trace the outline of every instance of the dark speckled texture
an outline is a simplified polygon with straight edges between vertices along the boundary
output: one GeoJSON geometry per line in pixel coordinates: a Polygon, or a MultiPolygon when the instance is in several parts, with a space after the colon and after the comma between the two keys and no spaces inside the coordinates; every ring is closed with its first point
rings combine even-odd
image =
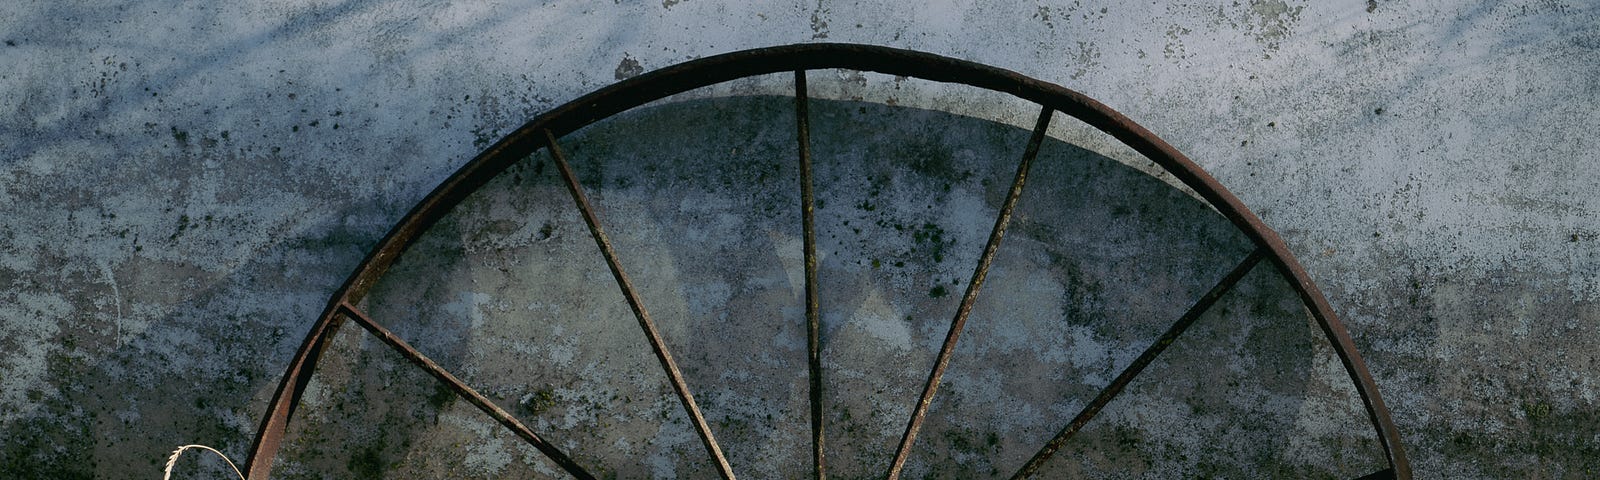
{"type": "MultiPolygon", "coordinates": [[[[281,368],[329,293],[393,221],[466,158],[533,115],[625,76],[729,50],[824,39],[917,49],[999,66],[1078,89],[1137,120],[1200,163],[1280,232],[1347,322],[1406,438],[1419,478],[1591,478],[1600,473],[1600,224],[1594,132],[1600,131],[1600,6],[1578,1],[1242,1],[1234,3],[1012,2],[562,2],[528,5],[362,0],[252,2],[19,2],[0,4],[0,473],[1,478],[156,477],[168,451],[199,442],[242,456],[281,368]]],[[[1189,198],[1137,173],[1149,164],[1061,120],[1033,183],[1006,247],[907,471],[918,477],[979,477],[1009,470],[1244,250],[1189,198]]],[[[573,156],[608,218],[636,221],[639,231],[614,233],[632,252],[649,301],[678,327],[667,329],[730,451],[745,478],[785,477],[804,454],[798,435],[770,434],[802,407],[801,372],[777,356],[802,349],[792,301],[798,248],[789,224],[789,113],[782,101],[748,99],[679,105],[636,115],[573,137],[573,156]],[[681,168],[684,177],[620,163],[627,147],[681,168]],[[690,322],[716,322],[721,336],[693,335],[690,322]],[[760,322],[723,322],[724,311],[759,313],[760,322]],[[700,125],[753,134],[689,136],[700,125]],[[647,132],[633,147],[602,139],[647,132]]],[[[843,477],[883,464],[908,406],[889,401],[919,382],[1025,138],[1034,107],[963,89],[853,72],[814,72],[813,97],[864,103],[818,103],[819,178],[828,181],[824,270],[835,311],[828,317],[838,469],[843,477]]],[[[530,162],[429,238],[432,255],[408,262],[372,310],[525,419],[604,449],[579,455],[620,476],[699,476],[698,446],[664,390],[621,303],[605,293],[610,281],[571,213],[560,213],[550,167],[530,162]]],[[[1258,271],[1186,336],[1049,468],[1090,477],[1350,477],[1372,467],[1376,454],[1337,368],[1278,283],[1258,271]]],[[[476,416],[352,331],[345,333],[284,460],[283,477],[508,476],[541,471],[538,457],[476,416]]],[[[788,93],[787,75],[738,81],[678,100],[788,93]]],[[[197,454],[179,468],[209,479],[220,464],[197,454]]]]}

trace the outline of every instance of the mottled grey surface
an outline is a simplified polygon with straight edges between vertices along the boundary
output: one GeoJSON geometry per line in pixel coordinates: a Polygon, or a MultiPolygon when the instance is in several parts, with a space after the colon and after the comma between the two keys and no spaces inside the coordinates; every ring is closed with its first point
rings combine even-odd
{"type": "MultiPolygon", "coordinates": [[[[531,116],[620,78],[718,52],[803,41],[863,42],[916,49],[997,65],[1080,90],[1135,118],[1207,168],[1282,235],[1324,289],[1369,362],[1422,478],[1590,478],[1600,474],[1600,177],[1593,133],[1600,130],[1600,7],[1591,2],[1508,1],[1148,3],[947,1],[924,5],[833,2],[458,4],[352,0],[333,2],[8,2],[0,11],[0,288],[0,476],[22,478],[154,478],[172,447],[208,443],[241,460],[281,369],[329,294],[394,220],[469,156],[531,116]]],[[[739,473],[748,478],[788,477],[804,458],[802,350],[790,115],[783,99],[727,96],[787,93],[785,75],[716,87],[572,136],[572,154],[659,320],[739,473]]],[[[915,476],[1005,476],[1245,250],[1228,228],[1188,197],[1141,173],[1149,164],[1059,116],[1048,146],[907,471],[915,476]]],[[[918,387],[1021,149],[1033,107],[965,89],[851,72],[814,72],[816,111],[824,269],[833,458],[842,476],[873,476],[886,462],[918,387]]],[[[533,159],[487,189],[429,235],[370,299],[371,312],[591,464],[624,477],[707,475],[701,452],[548,166],[533,159]]],[[[1061,476],[1354,476],[1377,465],[1376,449],[1339,369],[1282,284],[1256,271],[1048,467],[1061,476]]],[[[343,332],[295,425],[279,470],[284,477],[507,476],[550,471],[534,453],[354,329],[343,332]]],[[[179,468],[216,474],[217,462],[184,457],[179,468]]]]}
{"type": "MultiPolygon", "coordinates": [[[[640,111],[583,132],[564,143],[580,176],[590,186],[624,261],[739,472],[761,478],[796,476],[807,468],[807,442],[801,262],[791,99],[747,97],[677,103],[640,111]]],[[[1054,140],[1044,146],[1012,232],[994,267],[908,472],[912,477],[1008,475],[1161,330],[1249,250],[1222,217],[1165,183],[1105,157],[1054,140]]],[[[548,159],[537,154],[473,197],[414,248],[367,301],[367,308],[421,348],[590,464],[623,477],[712,475],[701,450],[548,159]]],[[[841,478],[878,477],[887,463],[998,208],[1028,133],[1014,127],[940,113],[854,102],[818,101],[814,106],[822,290],[832,467],[841,478]]],[[[1254,276],[1075,445],[1095,455],[1077,467],[1112,474],[1127,468],[1226,475],[1266,471],[1353,477],[1376,468],[1376,448],[1330,351],[1313,350],[1309,320],[1279,278],[1266,272],[1254,276]]],[[[329,361],[329,380],[316,382],[282,468],[288,474],[382,468],[404,477],[440,476],[459,469],[505,475],[552,471],[513,438],[487,436],[498,428],[415,372],[396,382],[399,357],[361,335],[350,335],[329,361]],[[327,445],[347,446],[343,456],[317,453],[327,445]]]]}

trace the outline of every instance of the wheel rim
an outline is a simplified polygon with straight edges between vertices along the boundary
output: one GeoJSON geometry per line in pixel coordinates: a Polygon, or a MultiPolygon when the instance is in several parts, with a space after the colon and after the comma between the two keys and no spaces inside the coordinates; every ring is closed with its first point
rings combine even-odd
{"type": "Polygon", "coordinates": [[[1327,301],[1280,238],[1219,183],[1174,148],[1120,113],[1075,91],[998,68],[925,53],[876,46],[845,44],[805,44],[740,51],[696,60],[637,76],[601,89],[538,116],[480,153],[437,187],[392,228],[335,293],[287,367],[258,430],[246,470],[250,479],[266,478],[293,413],[330,338],[347,318],[357,323],[535,447],[575,478],[593,478],[582,466],[355,307],[395,261],[417,238],[468,196],[517,161],[543,148],[556,161],[569,190],[665,371],[709,455],[724,479],[733,473],[676,366],[612,250],[604,230],[561,153],[558,139],[583,127],[654,100],[685,91],[751,76],[794,71],[806,253],[808,354],[811,385],[814,476],[821,478],[825,469],[817,324],[816,274],[805,71],[823,69],[852,69],[959,84],[1006,93],[1041,106],[1041,113],[1011,189],[943,345],[888,470],[888,478],[898,478],[994,253],[1002,240],[1011,211],[1025,183],[1029,167],[1054,111],[1072,116],[1132,147],[1193,191],[1245,235],[1257,247],[1165,333],[1014,475],[1028,477],[1147,366],[1161,351],[1258,262],[1266,260],[1275,266],[1300,297],[1343,365],[1376,432],[1389,467],[1371,477],[1410,478],[1410,469],[1397,431],[1359,352],[1327,301]]]}

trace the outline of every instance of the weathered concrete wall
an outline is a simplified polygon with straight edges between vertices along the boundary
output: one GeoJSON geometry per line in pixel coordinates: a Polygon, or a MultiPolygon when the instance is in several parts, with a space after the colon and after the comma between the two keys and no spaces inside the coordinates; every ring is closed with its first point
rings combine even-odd
{"type": "MultiPolygon", "coordinates": [[[[936,5],[685,1],[644,4],[464,5],[347,0],[226,6],[173,2],[106,3],[10,2],[0,12],[0,293],[0,473],[16,478],[153,477],[174,445],[205,442],[241,458],[282,367],[328,295],[392,222],[465,159],[530,116],[628,75],[723,51],[812,40],[871,43],[923,50],[1000,66],[1080,90],[1130,115],[1206,167],[1285,237],[1347,321],[1425,478],[1586,477],[1600,475],[1600,183],[1592,134],[1600,129],[1600,6],[1581,2],[1225,2],[1194,4],[943,2],[936,5]]],[[[1237,240],[1184,196],[1136,173],[1145,164],[1060,118],[1036,181],[976,318],[1012,319],[1013,326],[974,320],[909,470],[919,475],[1005,475],[1243,251],[1237,240]]],[[[802,350],[795,290],[798,251],[787,184],[791,119],[781,100],[755,98],[665,105],[571,139],[604,211],[628,251],[666,330],[742,475],[781,476],[798,461],[803,412],[803,368],[780,355],[802,350]],[[714,317],[731,309],[786,320],[768,331],[714,317]],[[639,155],[702,174],[679,180],[640,170],[639,155]],[[675,142],[697,124],[726,129],[703,145],[675,142]],[[782,188],[722,182],[722,175],[769,176],[782,188]],[[714,322],[715,337],[695,336],[697,322],[714,322]]],[[[880,76],[818,71],[813,95],[856,103],[819,102],[818,156],[830,198],[858,198],[824,206],[826,280],[837,305],[828,318],[840,473],[870,476],[886,458],[924,370],[960,289],[939,297],[934,284],[965,279],[999,194],[1023,140],[1035,109],[989,94],[880,76]],[[916,161],[867,168],[874,158],[947,159],[973,173],[916,161]]],[[[549,170],[530,161],[441,226],[374,296],[370,308],[422,347],[531,420],[621,476],[703,476],[705,465],[623,307],[549,170]]],[[[1256,272],[1051,466],[1095,477],[1124,468],[1154,476],[1353,476],[1376,466],[1376,450],[1335,365],[1274,277],[1256,272]]],[[[383,469],[415,474],[488,477],[549,470],[539,458],[351,329],[308,399],[281,467],[285,476],[348,477],[383,469]]],[[[722,86],[686,99],[787,92],[785,76],[722,86]]]]}

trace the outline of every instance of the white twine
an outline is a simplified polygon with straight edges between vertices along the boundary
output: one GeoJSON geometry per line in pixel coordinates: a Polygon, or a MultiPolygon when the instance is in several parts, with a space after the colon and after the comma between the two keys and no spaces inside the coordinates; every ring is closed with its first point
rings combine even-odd
{"type": "Polygon", "coordinates": [[[200,445],[182,445],[172,452],[165,466],[163,480],[170,480],[174,466],[176,462],[183,452],[190,449],[203,449],[211,452],[222,458],[233,470],[241,480],[245,480],[245,478],[236,465],[225,455],[221,452],[211,447],[200,445]]]}

